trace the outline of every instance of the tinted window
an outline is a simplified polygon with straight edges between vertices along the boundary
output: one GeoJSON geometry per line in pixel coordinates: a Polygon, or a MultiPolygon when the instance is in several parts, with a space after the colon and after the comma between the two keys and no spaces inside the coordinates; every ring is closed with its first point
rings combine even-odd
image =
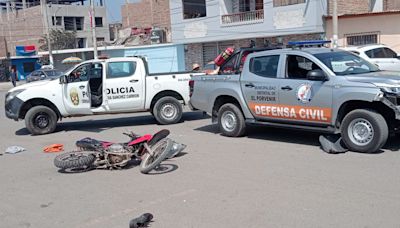
{"type": "Polygon", "coordinates": [[[397,54],[395,52],[388,48],[377,48],[375,49],[371,49],[373,50],[366,51],[366,55],[370,58],[396,58],[397,56],[397,54]]]}
{"type": "Polygon", "coordinates": [[[40,75],[40,71],[35,71],[31,73],[31,76],[39,76],[40,75]]]}
{"type": "Polygon", "coordinates": [[[48,75],[46,76],[53,77],[62,75],[62,72],[61,71],[57,71],[53,70],[51,71],[46,71],[44,72],[48,75]]]}
{"type": "Polygon", "coordinates": [[[279,55],[272,55],[274,56],[269,56],[255,57],[251,59],[250,64],[250,72],[251,72],[259,76],[271,78],[275,78],[277,77],[277,73],[279,60],[279,55]]]}
{"type": "Polygon", "coordinates": [[[371,72],[379,71],[379,68],[365,60],[356,55],[352,53],[343,51],[344,52],[330,52],[317,54],[313,55],[317,58],[333,71],[337,75],[342,75],[359,74],[371,72]]]}
{"type": "Polygon", "coordinates": [[[107,78],[116,78],[132,76],[135,73],[136,69],[136,62],[128,61],[124,62],[112,62],[108,64],[108,71],[107,78]]]}
{"type": "Polygon", "coordinates": [[[286,63],[286,67],[287,77],[291,79],[306,79],[307,77],[308,72],[312,70],[320,70],[320,67],[310,60],[304,57],[300,56],[292,55],[288,55],[286,63]]]}
{"type": "Polygon", "coordinates": [[[384,48],[386,56],[386,58],[397,58],[397,54],[392,50],[388,48],[384,48]]]}

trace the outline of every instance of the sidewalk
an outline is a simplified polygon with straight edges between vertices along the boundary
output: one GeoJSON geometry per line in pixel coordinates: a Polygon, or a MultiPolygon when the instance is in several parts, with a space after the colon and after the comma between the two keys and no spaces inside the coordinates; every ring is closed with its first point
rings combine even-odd
{"type": "MultiPolygon", "coordinates": [[[[9,82],[0,82],[0,91],[7,91],[12,88],[13,88],[13,87],[12,83],[8,81],[9,82]]],[[[19,85],[25,84],[25,81],[18,81],[17,83],[17,87],[19,85]]]]}

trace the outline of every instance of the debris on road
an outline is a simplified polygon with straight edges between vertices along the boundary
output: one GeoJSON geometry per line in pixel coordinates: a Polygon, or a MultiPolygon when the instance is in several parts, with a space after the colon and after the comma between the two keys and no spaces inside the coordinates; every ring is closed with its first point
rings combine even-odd
{"type": "Polygon", "coordinates": [[[15,154],[21,152],[26,151],[26,149],[20,146],[12,146],[8,147],[5,151],[5,153],[11,154],[15,154]]]}
{"type": "Polygon", "coordinates": [[[321,146],[321,147],[325,152],[333,154],[344,153],[348,151],[348,149],[344,144],[342,139],[341,136],[337,135],[325,135],[327,136],[321,135],[319,138],[319,139],[321,146]]]}
{"type": "Polygon", "coordinates": [[[51,145],[44,147],[43,151],[46,153],[54,153],[64,151],[64,147],[63,144],[51,144],[51,145]]]}
{"type": "Polygon", "coordinates": [[[153,217],[154,216],[150,213],[145,213],[140,216],[131,220],[129,224],[129,228],[134,228],[147,227],[150,222],[152,221],[153,217]]]}
{"type": "Polygon", "coordinates": [[[180,143],[178,143],[174,141],[173,144],[172,148],[171,149],[167,158],[170,159],[176,156],[181,152],[187,147],[187,145],[180,143]]]}

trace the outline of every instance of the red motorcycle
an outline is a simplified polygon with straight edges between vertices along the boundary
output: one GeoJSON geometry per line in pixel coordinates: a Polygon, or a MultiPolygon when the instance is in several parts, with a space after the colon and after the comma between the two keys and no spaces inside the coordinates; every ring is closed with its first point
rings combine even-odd
{"type": "Polygon", "coordinates": [[[122,168],[127,165],[130,160],[135,159],[141,159],[140,170],[144,174],[148,173],[159,165],[162,161],[176,153],[173,149],[179,147],[180,151],[187,146],[176,143],[170,139],[166,138],[170,133],[168,130],[164,129],[153,135],[147,134],[143,136],[138,135],[132,132],[124,134],[130,137],[130,141],[126,143],[116,143],[87,138],[82,139],[76,142],[76,145],[80,150],[64,153],[55,157],[54,164],[55,166],[64,171],[70,171],[70,172],[86,170],[93,167],[99,168],[118,169],[122,168]]]}

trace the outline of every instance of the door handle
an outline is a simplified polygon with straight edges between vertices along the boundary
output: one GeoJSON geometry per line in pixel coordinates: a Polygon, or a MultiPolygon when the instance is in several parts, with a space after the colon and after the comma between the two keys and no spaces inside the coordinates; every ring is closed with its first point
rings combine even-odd
{"type": "Polygon", "coordinates": [[[246,86],[244,87],[252,88],[256,87],[253,85],[255,84],[249,83],[244,85],[246,86]]]}
{"type": "Polygon", "coordinates": [[[284,86],[286,87],[281,87],[281,89],[286,91],[290,91],[293,89],[289,86],[284,86]]]}
{"type": "Polygon", "coordinates": [[[86,87],[83,85],[79,86],[80,89],[82,90],[86,87]]]}
{"type": "Polygon", "coordinates": [[[130,80],[129,82],[135,83],[139,81],[140,80],[134,79],[130,80]]]}

